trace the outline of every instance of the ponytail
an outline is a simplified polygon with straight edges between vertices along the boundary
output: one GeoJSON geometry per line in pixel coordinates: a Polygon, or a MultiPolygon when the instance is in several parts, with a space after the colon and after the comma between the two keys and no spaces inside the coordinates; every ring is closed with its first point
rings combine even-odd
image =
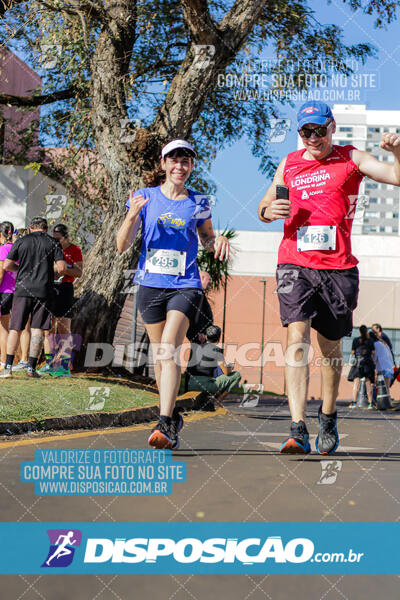
{"type": "Polygon", "coordinates": [[[5,221],[0,224],[0,232],[4,237],[6,240],[6,242],[11,242],[12,240],[13,235],[14,231],[14,227],[12,223],[7,221],[5,221]]]}
{"type": "Polygon", "coordinates": [[[152,170],[144,172],[143,177],[145,187],[156,187],[160,185],[165,182],[166,178],[165,171],[162,170],[160,165],[152,170]]]}

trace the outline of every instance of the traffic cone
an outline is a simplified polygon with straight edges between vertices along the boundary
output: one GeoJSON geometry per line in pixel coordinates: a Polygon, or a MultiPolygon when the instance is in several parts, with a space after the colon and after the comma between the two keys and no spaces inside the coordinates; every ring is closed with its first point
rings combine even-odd
{"type": "Polygon", "coordinates": [[[378,410],[385,410],[391,408],[391,404],[390,399],[386,385],[383,375],[379,374],[377,380],[377,396],[376,401],[378,410]]]}
{"type": "Polygon", "coordinates": [[[367,408],[369,404],[368,398],[366,390],[366,384],[365,377],[360,378],[360,385],[359,390],[357,396],[357,407],[360,408],[367,408]]]}

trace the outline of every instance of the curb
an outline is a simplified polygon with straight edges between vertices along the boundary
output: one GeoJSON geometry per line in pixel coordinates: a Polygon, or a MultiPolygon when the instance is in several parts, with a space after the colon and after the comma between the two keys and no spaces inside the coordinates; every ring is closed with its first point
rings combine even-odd
{"type": "MultiPolygon", "coordinates": [[[[0,422],[0,435],[17,435],[37,431],[62,430],[107,428],[114,427],[123,427],[153,421],[157,419],[159,415],[159,403],[148,406],[114,412],[103,412],[56,417],[48,417],[41,420],[32,419],[26,421],[4,422],[0,422]]],[[[200,410],[209,408],[209,397],[203,392],[187,392],[177,398],[176,406],[184,410],[200,410]]]]}

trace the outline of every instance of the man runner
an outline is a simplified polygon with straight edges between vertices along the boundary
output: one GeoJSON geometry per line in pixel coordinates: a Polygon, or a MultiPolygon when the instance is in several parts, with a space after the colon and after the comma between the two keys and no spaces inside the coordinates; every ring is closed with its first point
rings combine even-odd
{"type": "Polygon", "coordinates": [[[321,454],[331,454],[336,450],[338,443],[336,402],[342,367],[341,338],[352,333],[352,313],[357,304],[358,290],[358,262],[351,252],[351,230],[359,186],[364,175],[384,184],[400,186],[400,137],[394,133],[383,132],[380,147],[393,154],[394,163],[380,162],[369,153],[355,149],[353,145],[333,146],[332,139],[336,126],[331,109],[325,103],[309,101],[302,105],[298,113],[298,130],[305,148],[291,153],[281,161],[270,187],[259,205],[259,218],[267,223],[280,218],[285,219],[283,238],[279,249],[277,275],[277,287],[282,323],[288,329],[285,374],[289,405],[292,421],[290,435],[281,448],[282,453],[306,454],[310,452],[309,435],[304,421],[309,377],[308,354],[311,327],[317,330],[322,359],[322,404],[319,410],[319,432],[316,442],[316,450],[321,454]],[[289,200],[276,198],[276,185],[289,187],[289,200]]]}

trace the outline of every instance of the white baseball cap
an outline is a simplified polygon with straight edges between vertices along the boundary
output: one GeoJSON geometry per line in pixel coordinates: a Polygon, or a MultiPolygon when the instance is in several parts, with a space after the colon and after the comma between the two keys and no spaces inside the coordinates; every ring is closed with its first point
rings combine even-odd
{"type": "Polygon", "coordinates": [[[196,153],[193,147],[190,143],[185,140],[180,139],[176,139],[168,143],[162,148],[161,153],[161,157],[163,158],[169,153],[176,149],[183,148],[188,150],[192,153],[194,157],[196,157],[196,153]]]}

